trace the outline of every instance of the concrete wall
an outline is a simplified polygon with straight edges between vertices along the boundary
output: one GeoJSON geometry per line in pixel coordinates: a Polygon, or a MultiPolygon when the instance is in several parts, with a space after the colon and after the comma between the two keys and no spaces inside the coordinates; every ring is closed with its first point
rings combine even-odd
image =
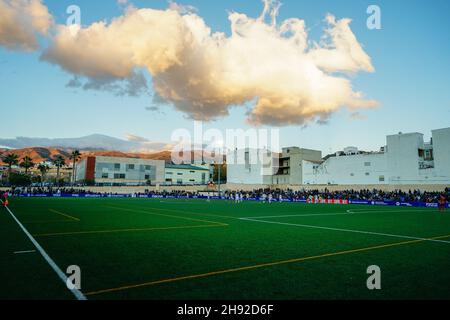
{"type": "Polygon", "coordinates": [[[450,128],[444,128],[446,129],[432,130],[433,146],[434,160],[436,175],[438,179],[445,178],[449,179],[450,175],[450,128]]]}
{"type": "Polygon", "coordinates": [[[388,172],[388,177],[389,183],[397,184],[410,183],[418,183],[420,179],[419,176],[419,156],[418,149],[424,149],[423,135],[419,133],[409,133],[407,134],[399,134],[387,136],[387,150],[388,172]]]}
{"type": "Polygon", "coordinates": [[[227,181],[235,183],[260,184],[271,183],[271,175],[273,171],[272,166],[273,166],[271,153],[268,154],[266,151],[254,149],[241,149],[232,151],[227,154],[227,181]]]}
{"type": "Polygon", "coordinates": [[[386,154],[382,153],[375,153],[373,154],[363,154],[338,156],[329,158],[322,164],[313,163],[308,161],[303,161],[303,185],[320,185],[335,184],[346,185],[365,184],[370,185],[387,184],[387,169],[386,154]]]}

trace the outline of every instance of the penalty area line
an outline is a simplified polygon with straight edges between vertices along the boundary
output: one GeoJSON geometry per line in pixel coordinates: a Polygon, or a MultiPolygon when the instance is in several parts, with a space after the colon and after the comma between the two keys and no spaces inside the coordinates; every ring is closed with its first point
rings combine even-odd
{"type": "MultiPolygon", "coordinates": [[[[67,281],[68,279],[66,275],[53,260],[40,245],[22,224],[15,216],[8,206],[5,207],[11,216],[14,220],[19,226],[33,244],[46,261],[64,283],[67,288],[67,281]]],[[[77,300],[88,300],[81,291],[75,288],[71,289],[68,288],[75,296],[77,300]]]]}
{"type": "Polygon", "coordinates": [[[348,229],[336,228],[320,226],[301,224],[288,223],[272,221],[259,220],[255,219],[245,218],[240,218],[240,220],[245,221],[264,223],[269,224],[273,224],[289,226],[316,229],[328,230],[333,231],[344,232],[364,234],[390,237],[415,240],[435,242],[450,244],[450,241],[441,240],[428,238],[424,238],[411,236],[383,233],[367,231],[348,229]]]}

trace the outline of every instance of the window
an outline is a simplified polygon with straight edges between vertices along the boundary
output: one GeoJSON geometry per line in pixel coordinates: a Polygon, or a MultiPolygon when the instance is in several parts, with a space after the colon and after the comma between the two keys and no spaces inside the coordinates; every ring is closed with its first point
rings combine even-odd
{"type": "Polygon", "coordinates": [[[108,173],[102,173],[102,178],[104,179],[108,179],[109,177],[108,173]]]}
{"type": "Polygon", "coordinates": [[[177,179],[177,184],[181,185],[183,183],[182,179],[177,179]]]}
{"type": "Polygon", "coordinates": [[[379,175],[379,180],[380,182],[384,182],[385,180],[385,178],[382,174],[380,177],[379,175]]]}
{"type": "Polygon", "coordinates": [[[193,170],[189,172],[195,174],[197,172],[195,171],[194,172],[193,170]]]}
{"type": "Polygon", "coordinates": [[[364,166],[368,167],[371,166],[371,162],[366,162],[365,161],[364,166]]]}
{"type": "Polygon", "coordinates": [[[125,174],[114,174],[114,179],[125,179],[125,174]]]}
{"type": "Polygon", "coordinates": [[[151,170],[151,166],[149,165],[145,165],[145,169],[146,171],[150,171],[151,170]]]}
{"type": "Polygon", "coordinates": [[[192,182],[195,182],[195,179],[191,179],[188,181],[192,182]]]}
{"type": "Polygon", "coordinates": [[[184,174],[180,172],[176,174],[178,175],[179,176],[180,176],[184,174]]]}
{"type": "Polygon", "coordinates": [[[150,180],[150,175],[145,175],[145,180],[150,180]]]}
{"type": "Polygon", "coordinates": [[[128,164],[127,167],[128,170],[134,170],[135,169],[135,165],[133,164],[128,164]]]}
{"type": "Polygon", "coordinates": [[[368,176],[371,174],[368,172],[366,172],[365,175],[368,176]]]}
{"type": "Polygon", "coordinates": [[[120,163],[116,163],[115,165],[114,163],[114,169],[115,171],[119,171],[121,167],[120,163]]]}
{"type": "Polygon", "coordinates": [[[354,173],[349,173],[351,174],[349,175],[353,177],[354,175],[354,173]]]}
{"type": "Polygon", "coordinates": [[[168,172],[165,174],[169,175],[173,175],[173,172],[168,172]]]}

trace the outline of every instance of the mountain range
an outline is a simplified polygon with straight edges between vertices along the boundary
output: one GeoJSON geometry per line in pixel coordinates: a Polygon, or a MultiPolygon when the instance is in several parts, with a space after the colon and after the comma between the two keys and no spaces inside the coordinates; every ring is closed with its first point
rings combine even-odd
{"type": "Polygon", "coordinates": [[[18,137],[11,139],[0,139],[0,147],[12,149],[19,149],[37,147],[67,149],[94,150],[113,150],[123,152],[152,153],[159,151],[163,151],[171,148],[171,145],[160,142],[155,142],[139,137],[131,135],[128,135],[126,140],[116,138],[105,135],[96,134],[86,136],[77,138],[54,138],[56,139],[42,138],[18,137]]]}
{"type": "MultiPolygon", "coordinates": [[[[13,153],[17,155],[20,160],[27,156],[36,164],[43,162],[52,162],[57,155],[61,155],[69,165],[70,161],[70,155],[73,150],[80,150],[82,157],[93,156],[104,156],[161,160],[168,162],[172,161],[172,145],[158,142],[154,142],[137,136],[128,135],[126,140],[119,139],[105,135],[96,134],[78,138],[61,138],[57,139],[39,138],[18,137],[14,139],[0,139],[0,164],[2,164],[2,157],[13,153]]],[[[190,157],[196,162],[201,162],[203,160],[209,163],[214,161],[212,156],[206,152],[199,150],[193,150],[190,157]]]]}

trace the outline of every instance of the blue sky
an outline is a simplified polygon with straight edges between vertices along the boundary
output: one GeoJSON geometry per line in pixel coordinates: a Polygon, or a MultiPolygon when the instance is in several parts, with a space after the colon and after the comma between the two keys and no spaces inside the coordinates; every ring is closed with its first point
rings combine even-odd
{"type": "MultiPolygon", "coordinates": [[[[369,56],[375,68],[375,73],[359,73],[351,77],[354,89],[365,93],[367,97],[378,101],[380,105],[377,109],[360,111],[364,119],[349,119],[350,112],[345,110],[335,113],[326,125],[311,123],[307,127],[293,126],[280,128],[282,146],[296,145],[309,148],[319,149],[327,153],[351,145],[368,150],[376,150],[385,143],[385,135],[400,132],[422,132],[429,139],[430,130],[450,126],[450,43],[449,39],[450,21],[448,17],[450,2],[445,0],[423,1],[391,1],[323,0],[311,1],[283,0],[278,21],[293,17],[304,19],[309,30],[310,37],[319,40],[324,27],[323,20],[328,12],[339,18],[352,18],[351,28],[369,56]],[[366,10],[369,4],[378,4],[382,13],[382,30],[369,30],[366,26],[366,10]]],[[[172,131],[178,128],[193,129],[193,122],[169,105],[159,113],[151,112],[145,109],[151,106],[151,97],[146,95],[138,97],[117,97],[113,93],[69,88],[65,84],[73,77],[59,67],[40,60],[40,53],[15,52],[0,48],[0,79],[1,93],[0,106],[3,120],[0,129],[0,137],[7,138],[18,136],[43,137],[74,137],[96,133],[100,133],[122,138],[128,133],[152,140],[169,142],[172,131]]],[[[198,13],[214,31],[231,32],[226,12],[232,11],[241,12],[255,18],[260,15],[263,6],[259,0],[234,1],[183,0],[176,3],[192,5],[198,9],[198,13]]],[[[114,0],[91,1],[59,0],[46,0],[46,5],[59,24],[67,19],[66,8],[73,3],[81,7],[83,25],[120,15],[123,11],[114,0]]],[[[219,119],[204,126],[222,129],[231,128],[247,128],[244,108],[233,108],[229,117],[219,119]]],[[[133,4],[138,7],[167,8],[167,1],[153,0],[134,0],[133,4]]],[[[43,38],[42,47],[48,45],[43,38]]]]}

